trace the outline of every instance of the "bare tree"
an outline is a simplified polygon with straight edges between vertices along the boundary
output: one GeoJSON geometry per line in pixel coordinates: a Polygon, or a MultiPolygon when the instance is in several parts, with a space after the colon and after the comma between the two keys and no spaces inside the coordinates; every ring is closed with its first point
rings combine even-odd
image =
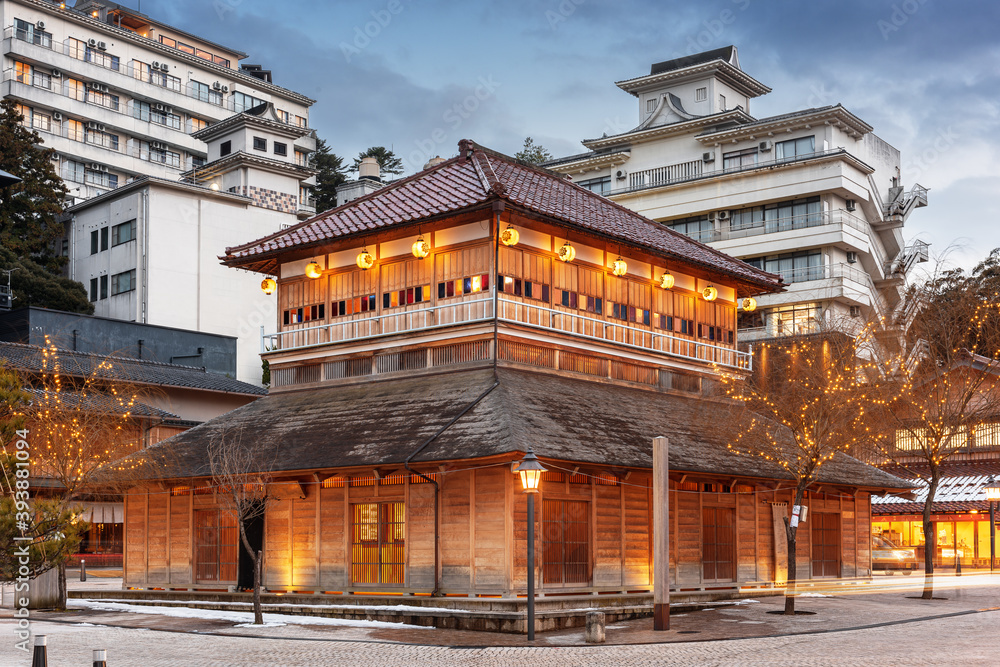
{"type": "Polygon", "coordinates": [[[265,516],[274,499],[269,486],[273,480],[272,472],[277,458],[277,446],[273,443],[263,441],[260,436],[247,437],[242,427],[225,429],[209,442],[207,450],[211,475],[218,486],[217,495],[223,510],[236,522],[241,544],[251,558],[253,570],[253,598],[254,624],[263,624],[261,593],[263,552],[252,545],[248,537],[247,528],[250,523],[265,516]]]}
{"type": "Polygon", "coordinates": [[[987,424],[995,424],[1000,418],[1000,315],[998,251],[994,252],[968,276],[961,270],[946,271],[909,290],[906,310],[918,313],[906,337],[908,346],[895,350],[879,348],[886,355],[878,361],[887,372],[895,372],[894,392],[885,400],[885,436],[876,452],[881,462],[892,462],[926,484],[927,492],[923,509],[925,583],[922,598],[933,599],[934,556],[937,550],[937,535],[931,520],[933,504],[940,484],[959,454],[967,450],[987,424]]]}
{"type": "Polygon", "coordinates": [[[870,381],[866,360],[857,358],[855,338],[843,333],[830,332],[763,341],[754,347],[754,371],[749,377],[730,375],[724,377],[723,387],[727,396],[735,401],[735,441],[728,446],[734,452],[763,459],[782,468],[794,481],[793,516],[784,518],[789,563],[784,614],[795,614],[797,513],[806,491],[817,483],[819,470],[839,453],[857,449],[871,434],[866,425],[870,396],[876,389],[870,381]]]}

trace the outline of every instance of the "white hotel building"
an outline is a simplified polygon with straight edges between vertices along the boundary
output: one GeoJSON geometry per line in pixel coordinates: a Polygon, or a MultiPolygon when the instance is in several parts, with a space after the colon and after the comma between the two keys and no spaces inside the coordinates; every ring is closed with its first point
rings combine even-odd
{"type": "Polygon", "coordinates": [[[260,278],[223,269],[217,259],[228,247],[278,230],[316,213],[308,190],[315,178],[307,162],[316,142],[307,117],[314,100],[272,84],[270,72],[254,65],[239,65],[247,55],[168,26],[126,7],[101,0],[77,0],[75,6],[41,0],[0,0],[0,16],[4,30],[2,94],[17,101],[26,121],[56,153],[57,168],[71,193],[62,252],[69,257],[67,275],[85,286],[99,316],[238,336],[238,378],[250,382],[260,382],[259,324],[275,322],[274,298],[260,292],[260,278]]]}
{"type": "Polygon", "coordinates": [[[893,322],[907,314],[897,312],[908,268],[928,257],[925,244],[905,245],[902,230],[911,210],[927,205],[927,190],[914,183],[908,191],[900,181],[900,152],[871,132],[873,128],[839,104],[759,119],[750,115],[750,100],[771,90],[741,70],[736,48],[732,46],[653,65],[649,74],[616,83],[639,100],[639,125],[625,133],[583,141],[589,152],[554,160],[543,165],[571,177],[573,181],[625,206],[762,269],[781,274],[790,287],[785,292],[761,297],[756,311],[740,313],[740,339],[744,342],[766,337],[817,331],[823,322],[882,316],[893,322]]]}

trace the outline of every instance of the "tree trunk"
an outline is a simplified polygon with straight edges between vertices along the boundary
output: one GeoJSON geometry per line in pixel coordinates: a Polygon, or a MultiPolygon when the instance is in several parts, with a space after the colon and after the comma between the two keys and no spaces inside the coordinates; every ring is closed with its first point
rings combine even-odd
{"type": "Polygon", "coordinates": [[[933,588],[934,556],[936,552],[936,531],[931,520],[931,514],[932,506],[940,480],[939,466],[931,464],[931,477],[923,510],[923,528],[925,539],[925,551],[924,555],[925,569],[925,579],[922,599],[929,600],[933,599],[933,588]]]}
{"type": "MultiPolygon", "coordinates": [[[[797,556],[796,552],[797,524],[793,526],[787,516],[785,520],[788,556],[788,573],[786,587],[784,615],[795,615],[795,596],[797,573],[797,556]]],[[[793,513],[794,511],[794,506],[801,506],[802,499],[804,494],[804,488],[800,487],[796,489],[795,499],[793,505],[793,513]]]]}
{"type": "Polygon", "coordinates": [[[262,551],[257,551],[254,555],[253,561],[254,573],[253,607],[254,609],[254,624],[259,625],[263,625],[263,620],[261,604],[261,575],[262,551]]]}
{"type": "Polygon", "coordinates": [[[65,610],[67,607],[67,600],[68,596],[67,587],[66,564],[65,560],[58,565],[58,595],[59,599],[58,606],[58,610],[65,610]]]}

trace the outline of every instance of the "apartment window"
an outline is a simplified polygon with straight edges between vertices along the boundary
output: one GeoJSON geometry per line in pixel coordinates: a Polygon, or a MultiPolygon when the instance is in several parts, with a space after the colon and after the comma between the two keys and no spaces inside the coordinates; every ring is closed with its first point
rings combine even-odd
{"type": "Polygon", "coordinates": [[[295,124],[296,126],[304,128],[308,126],[307,118],[301,116],[295,115],[295,124]]]}
{"type": "Polygon", "coordinates": [[[797,305],[776,311],[771,316],[774,322],[776,333],[783,335],[797,335],[813,333],[818,330],[820,314],[819,307],[797,305]]]}
{"type": "Polygon", "coordinates": [[[108,92],[99,91],[92,88],[87,90],[86,95],[86,102],[104,107],[115,111],[119,110],[120,102],[119,96],[108,92]]]}
{"type": "Polygon", "coordinates": [[[576,182],[579,186],[601,195],[607,195],[611,189],[611,176],[601,178],[593,179],[576,182]]]}
{"type": "Polygon", "coordinates": [[[80,101],[86,101],[87,95],[87,90],[85,84],[81,81],[70,78],[65,81],[66,90],[65,91],[68,98],[80,101]]]}
{"type": "Polygon", "coordinates": [[[35,24],[19,19],[15,19],[15,38],[23,41],[42,46],[47,48],[51,48],[52,35],[38,28],[35,24]]]}
{"type": "Polygon", "coordinates": [[[195,117],[190,117],[189,122],[190,127],[189,129],[189,133],[194,133],[200,131],[208,126],[208,122],[202,119],[195,117]]]}
{"type": "Polygon", "coordinates": [[[104,227],[100,229],[101,247],[102,251],[109,249],[109,227],[104,227]]]}
{"type": "Polygon", "coordinates": [[[79,183],[84,183],[84,168],[83,164],[70,160],[66,160],[63,164],[61,175],[64,180],[79,183]]]}
{"type": "Polygon", "coordinates": [[[143,144],[148,147],[148,161],[166,165],[175,168],[180,168],[180,153],[171,151],[166,148],[161,146],[155,147],[150,144],[143,144]]]}
{"type": "Polygon", "coordinates": [[[302,151],[296,150],[294,151],[295,157],[295,164],[301,166],[308,166],[308,154],[302,151]]]}
{"type": "Polygon", "coordinates": [[[136,236],[136,218],[112,227],[112,245],[117,246],[135,240],[136,236]]]}
{"type": "Polygon", "coordinates": [[[751,148],[738,151],[734,151],[723,154],[723,169],[744,167],[756,164],[758,160],[758,152],[757,148],[751,148]]]}
{"type": "Polygon", "coordinates": [[[122,294],[136,289],[136,269],[124,272],[112,276],[112,295],[122,294]]]}
{"type": "Polygon", "coordinates": [[[213,89],[209,85],[195,81],[190,82],[192,90],[192,96],[200,100],[216,105],[221,106],[223,102],[222,93],[213,89]]]}
{"type": "Polygon", "coordinates": [[[69,38],[66,40],[67,50],[67,55],[79,60],[85,60],[88,48],[85,41],[73,38],[69,38]]]}
{"type": "Polygon", "coordinates": [[[17,103],[15,107],[17,111],[22,117],[20,123],[23,127],[30,128],[32,125],[32,109],[24,105],[17,103]]]}
{"type": "Polygon", "coordinates": [[[790,159],[811,154],[815,152],[815,136],[810,136],[775,143],[775,159],[790,159]]]}
{"type": "Polygon", "coordinates": [[[290,124],[290,116],[289,112],[277,109],[276,108],[275,112],[277,116],[280,121],[286,124],[290,124]]]}
{"type": "Polygon", "coordinates": [[[98,278],[91,278],[89,286],[89,300],[92,302],[96,302],[98,299],[98,278]]]}
{"type": "Polygon", "coordinates": [[[230,67],[230,60],[221,56],[215,54],[179,41],[173,38],[162,35],[159,38],[161,44],[171,47],[214,63],[226,67],[230,67]]]}
{"type": "Polygon", "coordinates": [[[99,277],[100,290],[100,299],[104,299],[108,298],[108,275],[103,275],[99,277]]]}
{"type": "Polygon", "coordinates": [[[206,158],[199,156],[192,156],[191,159],[193,168],[198,168],[203,167],[206,163],[206,158]]]}
{"type": "Polygon", "coordinates": [[[108,132],[88,128],[86,131],[86,143],[100,146],[115,151],[119,151],[119,136],[108,132]]]}
{"type": "Polygon", "coordinates": [[[26,63],[15,61],[15,79],[20,83],[46,89],[51,89],[51,76],[47,73],[37,71],[37,69],[26,63]]]}
{"type": "Polygon", "coordinates": [[[725,96],[720,94],[719,97],[719,106],[721,111],[725,111],[726,109],[726,100],[725,96]]]}
{"type": "Polygon", "coordinates": [[[263,151],[267,151],[267,140],[264,138],[254,136],[253,139],[253,146],[254,150],[263,151]]]}
{"type": "Polygon", "coordinates": [[[287,144],[284,143],[274,142],[273,147],[275,155],[282,156],[287,156],[287,144]]]}
{"type": "Polygon", "coordinates": [[[31,126],[32,128],[47,132],[51,131],[51,116],[31,110],[31,126]]]}
{"type": "Polygon", "coordinates": [[[84,142],[86,138],[86,133],[84,124],[80,121],[72,119],[66,120],[66,136],[71,140],[82,142],[84,142]]]}
{"type": "Polygon", "coordinates": [[[103,51],[97,50],[87,47],[84,56],[85,61],[93,63],[110,70],[119,71],[120,67],[120,60],[118,56],[111,55],[103,51]]]}
{"type": "Polygon", "coordinates": [[[701,87],[696,89],[695,98],[695,102],[703,102],[707,100],[707,87],[701,87]]]}
{"type": "Polygon", "coordinates": [[[231,141],[227,140],[220,144],[220,157],[228,155],[232,152],[232,148],[231,141]]]}
{"type": "Polygon", "coordinates": [[[264,103],[264,101],[247,94],[239,92],[234,92],[232,95],[232,110],[238,113],[260,105],[264,103]]]}
{"type": "MultiPolygon", "coordinates": [[[[84,182],[95,186],[113,189],[118,187],[118,175],[104,171],[87,168],[84,171],[84,182]]],[[[101,249],[106,249],[106,245],[101,249]]]]}
{"type": "Polygon", "coordinates": [[[650,98],[652,99],[647,99],[646,104],[646,112],[651,113],[655,111],[657,102],[656,98],[650,98]]]}
{"type": "Polygon", "coordinates": [[[705,216],[697,216],[668,222],[668,226],[675,231],[700,241],[705,242],[713,240],[714,228],[712,221],[705,216]]]}
{"type": "Polygon", "coordinates": [[[806,251],[808,252],[790,253],[774,256],[753,258],[745,260],[750,265],[772,273],[781,274],[785,281],[789,283],[808,281],[821,279],[824,275],[824,268],[822,264],[822,254],[818,251],[806,251]]]}
{"type": "Polygon", "coordinates": [[[99,252],[99,230],[92,230],[90,237],[90,254],[93,255],[99,252]]]}

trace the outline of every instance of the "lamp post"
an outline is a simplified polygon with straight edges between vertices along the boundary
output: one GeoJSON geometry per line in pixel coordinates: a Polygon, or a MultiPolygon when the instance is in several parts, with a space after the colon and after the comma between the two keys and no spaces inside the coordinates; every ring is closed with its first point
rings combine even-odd
{"type": "Polygon", "coordinates": [[[990,512],[989,516],[990,526],[990,569],[993,573],[996,555],[995,515],[996,501],[1000,499],[1000,485],[995,476],[991,476],[987,486],[984,489],[986,497],[990,504],[990,512]]]}
{"type": "Polygon", "coordinates": [[[528,533],[527,556],[527,637],[529,641],[534,641],[534,517],[534,497],[538,492],[542,473],[546,470],[529,447],[528,451],[518,465],[517,469],[523,489],[527,495],[527,513],[528,533]]]}

